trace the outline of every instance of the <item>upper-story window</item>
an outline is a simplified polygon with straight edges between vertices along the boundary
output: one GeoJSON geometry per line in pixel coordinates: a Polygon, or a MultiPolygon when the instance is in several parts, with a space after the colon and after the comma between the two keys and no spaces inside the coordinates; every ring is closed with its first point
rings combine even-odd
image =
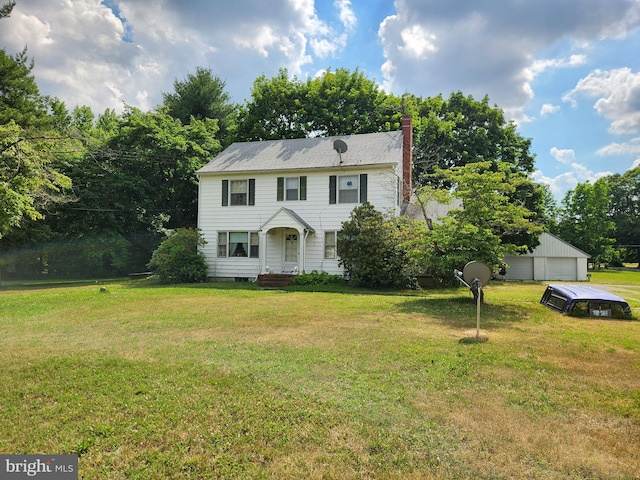
{"type": "Polygon", "coordinates": [[[222,180],[222,206],[230,206],[255,205],[255,179],[243,179],[239,180],[222,180]]]}
{"type": "Polygon", "coordinates": [[[367,174],[361,174],[359,175],[346,175],[340,176],[332,175],[329,179],[329,204],[344,203],[363,203],[367,201],[367,190],[368,178],[367,174]]]}
{"type": "Polygon", "coordinates": [[[277,177],[277,201],[288,201],[307,200],[307,176],[301,176],[299,177],[277,177]]]}

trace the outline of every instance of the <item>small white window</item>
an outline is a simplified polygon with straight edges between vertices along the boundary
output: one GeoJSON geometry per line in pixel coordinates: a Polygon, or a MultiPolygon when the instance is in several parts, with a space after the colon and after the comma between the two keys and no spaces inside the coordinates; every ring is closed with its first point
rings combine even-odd
{"type": "Polygon", "coordinates": [[[226,257],[227,255],[227,232],[219,232],[218,235],[218,242],[217,249],[218,257],[226,257]]]}
{"type": "Polygon", "coordinates": [[[324,259],[336,259],[336,232],[332,231],[328,231],[330,232],[325,232],[325,238],[324,259]]]}

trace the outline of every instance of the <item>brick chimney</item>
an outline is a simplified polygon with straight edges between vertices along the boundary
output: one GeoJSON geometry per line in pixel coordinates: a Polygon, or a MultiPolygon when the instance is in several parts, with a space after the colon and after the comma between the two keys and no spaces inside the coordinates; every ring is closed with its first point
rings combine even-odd
{"type": "Polygon", "coordinates": [[[402,185],[403,203],[406,204],[410,203],[412,194],[412,148],[413,144],[412,137],[412,116],[405,114],[402,118],[403,150],[402,185]]]}

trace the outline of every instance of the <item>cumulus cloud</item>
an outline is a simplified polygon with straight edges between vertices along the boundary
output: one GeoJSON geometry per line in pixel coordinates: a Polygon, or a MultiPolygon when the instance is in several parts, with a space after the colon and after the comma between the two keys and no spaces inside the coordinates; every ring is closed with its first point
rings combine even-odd
{"type": "Polygon", "coordinates": [[[550,151],[551,156],[560,162],[565,164],[569,164],[575,161],[575,151],[571,149],[560,149],[553,147],[550,151]]]}
{"type": "Polygon", "coordinates": [[[287,68],[291,75],[302,75],[314,59],[332,58],[345,48],[349,36],[358,25],[350,0],[336,0],[332,10],[333,16],[325,20],[319,19],[313,0],[239,0],[235,2],[212,2],[208,0],[193,0],[186,4],[180,0],[148,0],[141,2],[134,0],[80,0],[57,2],[46,0],[19,0],[9,19],[3,19],[0,31],[0,43],[9,52],[18,52],[27,44],[29,55],[36,59],[35,75],[42,92],[58,96],[70,107],[86,104],[99,114],[107,107],[121,111],[126,103],[146,109],[162,103],[161,93],[171,91],[175,80],[184,78],[198,66],[206,67],[225,81],[230,94],[239,101],[248,96],[253,80],[262,74],[275,75],[279,68],[287,68]]]}
{"type": "Polygon", "coordinates": [[[562,107],[546,103],[544,104],[543,104],[540,111],[540,115],[543,117],[559,112],[561,108],[562,107]]]}
{"type": "Polygon", "coordinates": [[[385,90],[397,92],[422,92],[428,94],[447,93],[458,90],[481,98],[488,94],[491,100],[507,111],[516,112],[535,96],[530,82],[542,72],[552,69],[575,67],[586,63],[587,59],[584,54],[577,53],[566,58],[538,59],[539,53],[567,40],[581,41],[625,36],[640,24],[640,3],[623,0],[572,0],[560,2],[525,2],[516,0],[479,4],[474,1],[444,2],[436,0],[395,0],[396,13],[386,18],[380,27],[378,34],[383,47],[386,60],[382,69],[385,90]]]}
{"type": "Polygon", "coordinates": [[[616,134],[640,134],[640,73],[633,73],[630,68],[620,68],[608,71],[597,69],[579,81],[575,88],[564,96],[563,100],[575,106],[579,97],[597,98],[594,107],[599,114],[611,122],[610,131],[616,134]]]}
{"type": "Polygon", "coordinates": [[[548,186],[556,201],[561,201],[567,191],[575,189],[578,183],[583,183],[587,181],[593,182],[603,177],[612,175],[613,173],[609,171],[603,172],[594,172],[581,164],[575,162],[570,165],[570,170],[564,172],[554,177],[547,176],[540,170],[534,171],[532,175],[534,181],[548,186]]]}
{"type": "Polygon", "coordinates": [[[613,143],[606,146],[598,150],[596,153],[601,156],[625,155],[634,154],[640,154],[640,138],[635,138],[625,143],[613,143]]]}

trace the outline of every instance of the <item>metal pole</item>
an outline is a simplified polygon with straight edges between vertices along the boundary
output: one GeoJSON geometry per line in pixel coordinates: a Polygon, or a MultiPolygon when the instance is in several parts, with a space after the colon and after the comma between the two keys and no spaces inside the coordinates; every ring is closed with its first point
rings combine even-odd
{"type": "Polygon", "coordinates": [[[480,308],[482,292],[482,288],[478,281],[478,285],[477,306],[477,326],[476,339],[480,339],[480,308]]]}

